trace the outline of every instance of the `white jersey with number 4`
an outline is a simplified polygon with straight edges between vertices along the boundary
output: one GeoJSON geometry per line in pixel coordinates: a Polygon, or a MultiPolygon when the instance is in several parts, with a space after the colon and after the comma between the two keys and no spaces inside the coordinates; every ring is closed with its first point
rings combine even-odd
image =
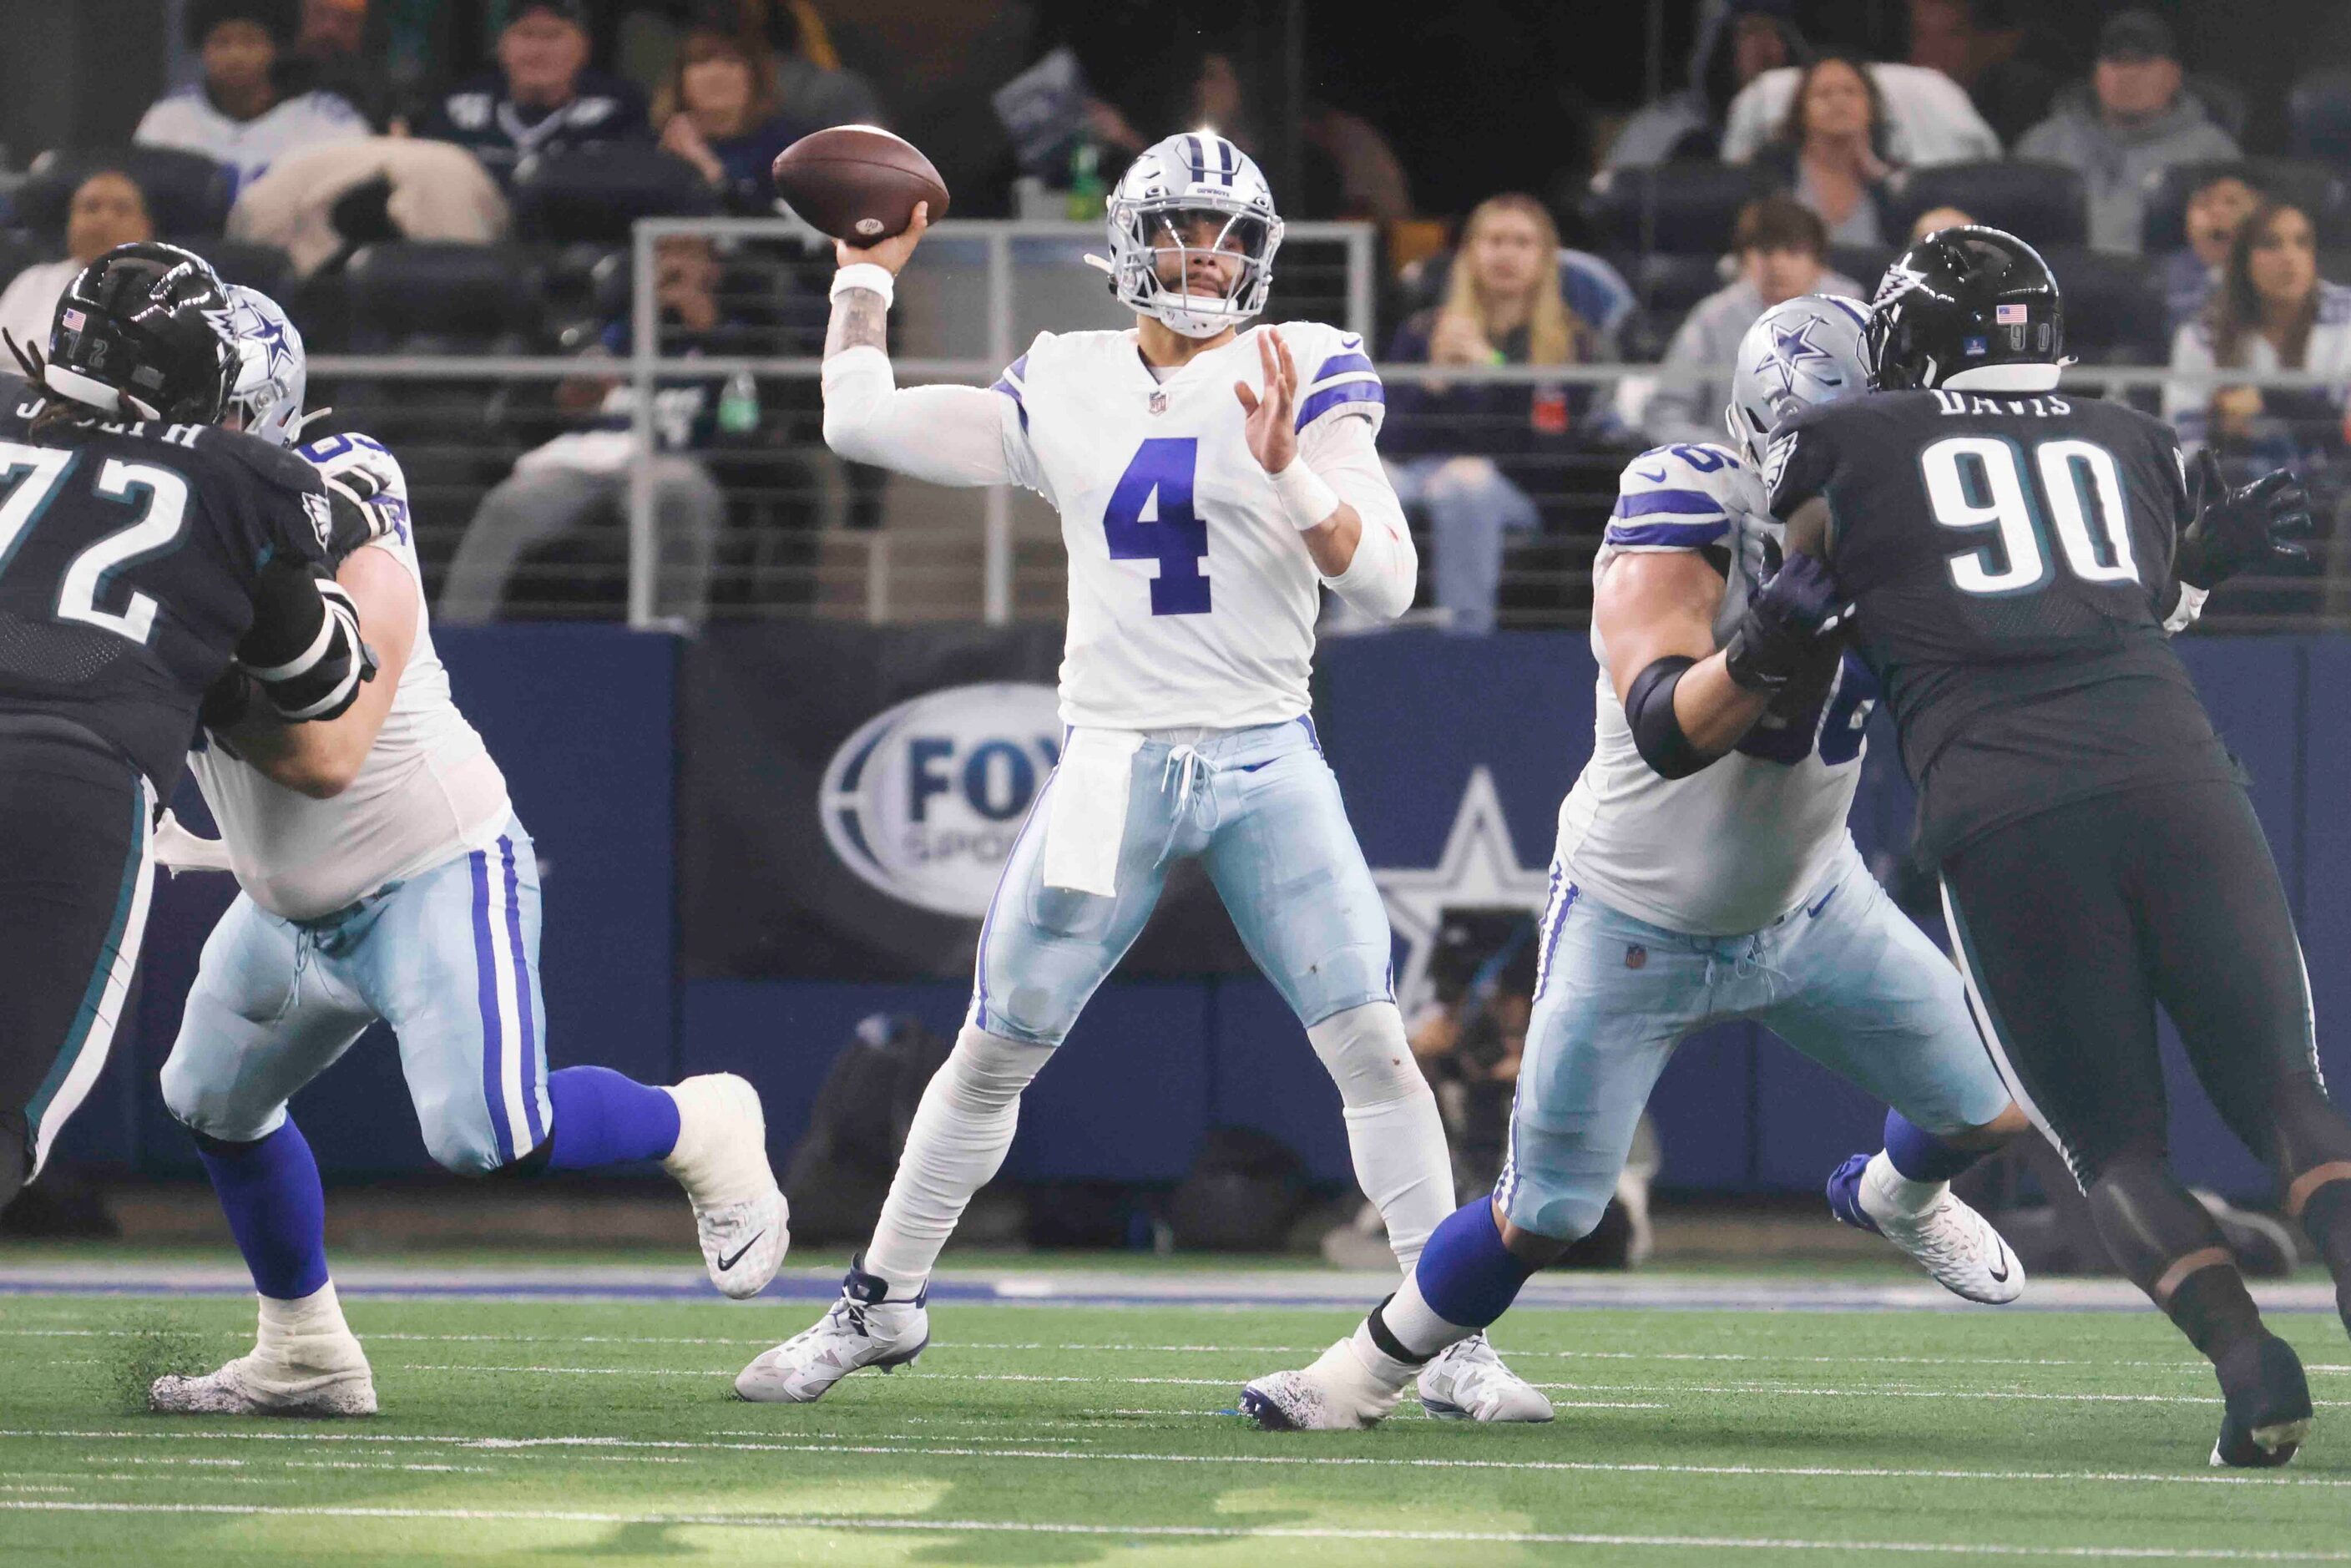
{"type": "MultiPolygon", "coordinates": [[[[1140,356],[1134,330],[1040,334],[993,387],[1018,406],[1020,433],[1006,443],[1012,480],[1039,492],[1060,511],[1069,565],[1069,616],[1060,681],[1062,721],[1071,726],[1140,730],[1188,727],[1228,728],[1291,720],[1306,713],[1321,578],[1249,443],[1236,382],[1261,393],[1260,326],[1196,357],[1162,382],[1140,356]]],[[[1332,464],[1317,455],[1336,425],[1361,418],[1376,434],[1384,395],[1360,339],[1322,323],[1289,322],[1278,329],[1299,371],[1295,423],[1303,453],[1320,473],[1332,464]]]]}
{"type": "Polygon", "coordinates": [[[311,919],[343,908],[379,888],[495,841],[512,814],[505,779],[481,739],[454,703],[446,670],[435,653],[423,601],[423,578],[407,515],[405,482],[383,448],[367,437],[348,434],[310,444],[300,454],[327,474],[364,456],[376,469],[392,468],[398,526],[369,547],[390,553],[416,582],[419,598],[415,642],[381,731],[353,783],[334,798],[319,800],[281,786],[213,744],[191,755],[191,767],[222,832],[241,888],[264,909],[285,919],[311,919]]]}
{"type": "MultiPolygon", "coordinates": [[[[1599,664],[1594,753],[1561,808],[1557,862],[1565,879],[1603,904],[1670,930],[1723,936],[1762,929],[1797,906],[1850,845],[1846,819],[1859,775],[1863,731],[1878,690],[1872,675],[1849,655],[1827,692],[1790,713],[1770,712],[1737,750],[1685,779],[1665,779],[1641,758],[1611,676],[1608,651],[1595,625],[1592,644],[1599,664]]],[[[1703,552],[1727,578],[1714,629],[1719,645],[1741,617],[1750,593],[1779,565],[1782,527],[1771,517],[1760,476],[1729,450],[1714,444],[1677,444],[1646,452],[1627,465],[1594,568],[1595,585],[1626,555],[1664,551],[1703,552]]]]}

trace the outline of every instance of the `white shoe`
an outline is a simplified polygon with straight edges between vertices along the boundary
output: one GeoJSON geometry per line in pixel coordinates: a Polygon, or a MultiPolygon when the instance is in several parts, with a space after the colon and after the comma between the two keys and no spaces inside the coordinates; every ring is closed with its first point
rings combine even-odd
{"type": "Polygon", "coordinates": [[[1919,1263],[1945,1288],[1965,1299],[1988,1304],[2003,1304],[2017,1300],[2025,1287],[2025,1271],[1997,1229],[1983,1216],[1946,1189],[1922,1210],[1910,1213],[1891,1197],[1894,1184],[1903,1180],[1882,1153],[1873,1158],[1858,1183],[1858,1206],[1878,1231],[1919,1263]]]}
{"type": "Polygon", "coordinates": [[[346,1417],[374,1415],[378,1408],[370,1366],[357,1339],[344,1331],[282,1337],[203,1376],[166,1375],[152,1384],[148,1404],[154,1412],[213,1415],[274,1415],[346,1417]]]}
{"type": "Polygon", "coordinates": [[[919,1301],[866,1303],[844,1295],[810,1329],[758,1356],[738,1374],[734,1385],[739,1397],[751,1402],[814,1403],[849,1373],[872,1365],[886,1374],[915,1361],[928,1345],[927,1309],[919,1301]]]}
{"type": "Polygon", "coordinates": [[[1242,1413],[1262,1430],[1348,1430],[1369,1428],[1395,1410],[1408,1377],[1391,1385],[1365,1365],[1351,1337],[1339,1341],[1306,1369],[1277,1373],[1250,1382],[1243,1388],[1239,1403],[1242,1413]]]}
{"type": "Polygon", "coordinates": [[[767,1157],[763,1113],[757,1091],[744,1078],[724,1073],[693,1076],[665,1090],[677,1103],[681,1124],[677,1142],[663,1166],[684,1186],[693,1205],[700,1245],[710,1281],[723,1293],[737,1300],[755,1296],[774,1278],[789,1247],[789,1208],[767,1157]]]}
{"type": "Polygon", "coordinates": [[[1555,1409],[1548,1397],[1505,1365],[1482,1332],[1450,1345],[1422,1370],[1417,1383],[1421,1404],[1430,1416],[1447,1419],[1470,1419],[1489,1423],[1544,1423],[1555,1419],[1555,1409]]]}

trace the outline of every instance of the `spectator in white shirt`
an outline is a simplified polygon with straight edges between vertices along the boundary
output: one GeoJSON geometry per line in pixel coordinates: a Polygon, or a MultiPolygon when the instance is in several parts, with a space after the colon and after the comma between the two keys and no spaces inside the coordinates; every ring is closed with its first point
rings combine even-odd
{"type": "Polygon", "coordinates": [[[281,0],[197,0],[188,7],[188,38],[202,52],[204,81],[160,99],[146,111],[134,134],[135,142],[197,152],[230,168],[238,188],[258,178],[277,157],[291,151],[368,137],[371,131],[363,117],[342,97],[324,90],[284,96],[277,78],[281,47],[292,35],[293,7],[281,0]]]}
{"type": "MultiPolygon", "coordinates": [[[[59,261],[37,264],[21,271],[0,294],[0,327],[19,346],[46,348],[57,300],[78,270],[117,245],[152,240],[155,234],[141,189],[127,174],[108,169],[89,174],[74,192],[68,208],[66,234],[67,257],[59,261]]],[[[0,370],[14,371],[10,358],[0,357],[0,370]]]]}
{"type": "Polygon", "coordinates": [[[2245,219],[2231,246],[2226,267],[2202,317],[2180,328],[2174,340],[2171,367],[2187,372],[2308,371],[2335,383],[2302,390],[2181,382],[2166,386],[2162,411],[2189,449],[2210,444],[2225,457],[2249,459],[2260,468],[2292,463],[2309,480],[2313,470],[2341,465],[2346,455],[2346,394],[2351,394],[2351,288],[2325,281],[2318,276],[2314,229],[2306,214],[2290,204],[2265,203],[2245,219]]]}

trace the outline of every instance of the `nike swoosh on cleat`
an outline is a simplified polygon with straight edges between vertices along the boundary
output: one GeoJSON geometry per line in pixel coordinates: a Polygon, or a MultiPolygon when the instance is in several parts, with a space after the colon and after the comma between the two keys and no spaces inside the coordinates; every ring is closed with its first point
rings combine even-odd
{"type": "Polygon", "coordinates": [[[763,1238],[765,1233],[763,1229],[747,1241],[730,1257],[722,1257],[717,1266],[721,1273],[729,1270],[745,1257],[751,1249],[763,1238]]]}
{"type": "Polygon", "coordinates": [[[2007,1282],[2010,1277],[2010,1270],[2008,1266],[2009,1256],[2004,1248],[2001,1253],[2001,1264],[1998,1269],[1992,1269],[1988,1266],[1987,1271],[1994,1281],[2001,1283],[2007,1282]]]}

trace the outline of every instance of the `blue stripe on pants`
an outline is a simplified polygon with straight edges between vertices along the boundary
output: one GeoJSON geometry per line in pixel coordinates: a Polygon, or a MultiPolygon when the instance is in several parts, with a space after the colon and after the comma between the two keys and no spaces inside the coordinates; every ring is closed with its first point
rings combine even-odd
{"type": "Polygon", "coordinates": [[[477,976],[477,1000],[483,1026],[483,1088],[501,1163],[513,1161],[515,1153],[502,1091],[504,1041],[489,909],[488,862],[485,852],[473,852],[468,857],[473,882],[473,906],[477,976]]]}
{"type": "Polygon", "coordinates": [[[538,1111],[538,1085],[534,1081],[538,1056],[537,1022],[532,1009],[528,952],[523,937],[517,886],[517,867],[512,839],[502,836],[499,841],[504,863],[507,924],[511,950],[520,1030],[518,1071],[532,1149],[544,1141],[546,1134],[538,1111]]]}

